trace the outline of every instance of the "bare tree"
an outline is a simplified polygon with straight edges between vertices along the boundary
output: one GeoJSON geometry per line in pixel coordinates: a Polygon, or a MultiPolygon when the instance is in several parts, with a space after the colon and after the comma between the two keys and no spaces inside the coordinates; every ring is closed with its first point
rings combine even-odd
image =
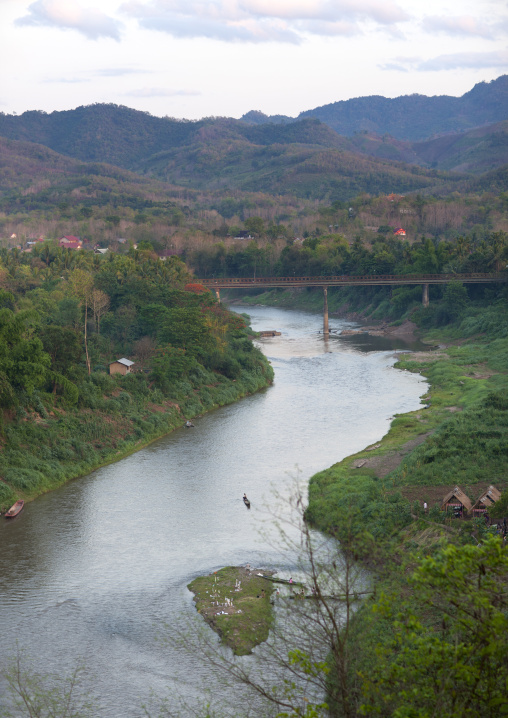
{"type": "Polygon", "coordinates": [[[90,273],[82,269],[76,269],[71,273],[70,281],[76,296],[85,310],[84,331],[84,338],[86,359],[88,374],[91,374],[91,368],[88,349],[87,331],[88,317],[88,309],[90,304],[93,288],[93,278],[90,273]]]}
{"type": "Polygon", "coordinates": [[[93,289],[91,293],[91,297],[90,299],[92,312],[93,312],[95,322],[97,329],[97,334],[100,334],[100,318],[109,310],[110,304],[110,298],[105,292],[99,289],[93,289]]]}
{"type": "MultiPolygon", "coordinates": [[[[201,631],[196,625],[184,635],[167,639],[180,650],[189,650],[195,655],[199,655],[231,684],[242,685],[252,697],[245,700],[242,715],[271,716],[284,716],[288,718],[320,718],[334,713],[349,718],[356,716],[355,691],[351,679],[351,658],[348,645],[351,619],[362,597],[368,594],[369,577],[349,552],[344,552],[336,540],[313,531],[305,521],[304,492],[299,488],[290,500],[290,509],[271,516],[271,524],[277,527],[277,545],[281,553],[281,565],[291,566],[292,574],[303,587],[285,585],[274,599],[275,620],[268,641],[260,646],[250,661],[235,657],[229,649],[224,648],[209,630],[201,631]]],[[[220,697],[219,716],[238,715],[238,704],[229,709],[220,697]]],[[[166,717],[175,714],[167,710],[159,714],[166,717]]]]}
{"type": "Polygon", "coordinates": [[[154,353],[156,348],[156,344],[152,338],[148,336],[145,336],[140,339],[134,343],[134,349],[136,357],[143,363],[147,361],[152,357],[154,353]]]}
{"type": "Polygon", "coordinates": [[[36,673],[24,665],[29,663],[23,653],[18,647],[15,657],[5,666],[0,669],[0,677],[4,679],[6,686],[6,694],[0,708],[0,717],[5,718],[15,718],[22,715],[28,718],[93,718],[97,713],[97,707],[94,702],[86,696],[80,695],[79,684],[80,678],[83,668],[78,666],[66,677],[36,673]]]}

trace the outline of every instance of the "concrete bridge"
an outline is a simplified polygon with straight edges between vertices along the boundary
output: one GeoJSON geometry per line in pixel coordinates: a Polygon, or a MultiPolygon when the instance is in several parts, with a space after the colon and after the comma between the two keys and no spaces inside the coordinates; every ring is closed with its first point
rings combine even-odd
{"type": "Polygon", "coordinates": [[[327,293],[328,287],[347,286],[353,286],[422,285],[422,300],[423,306],[429,306],[429,284],[446,284],[452,281],[458,281],[462,283],[496,283],[508,281],[508,273],[468,273],[464,274],[435,274],[391,275],[375,274],[371,275],[331,276],[274,277],[234,278],[220,278],[200,279],[194,280],[215,292],[220,302],[220,289],[263,288],[288,288],[315,287],[319,286],[323,287],[324,297],[323,320],[323,331],[325,335],[329,335],[327,293]]]}

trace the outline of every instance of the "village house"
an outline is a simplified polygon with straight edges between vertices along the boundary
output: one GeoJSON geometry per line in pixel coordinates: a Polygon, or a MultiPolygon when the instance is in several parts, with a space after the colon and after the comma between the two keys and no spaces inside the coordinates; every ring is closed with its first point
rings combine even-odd
{"type": "Polygon", "coordinates": [[[394,230],[393,234],[397,236],[406,236],[406,232],[404,228],[399,227],[394,230]]]}
{"type": "Polygon", "coordinates": [[[82,248],[83,243],[80,237],[70,235],[62,237],[58,240],[58,245],[61,247],[71,249],[78,250],[82,248]]]}
{"type": "Polygon", "coordinates": [[[122,375],[125,375],[131,372],[131,368],[134,364],[134,362],[125,358],[122,358],[109,363],[109,371],[110,375],[118,373],[122,375]]]}

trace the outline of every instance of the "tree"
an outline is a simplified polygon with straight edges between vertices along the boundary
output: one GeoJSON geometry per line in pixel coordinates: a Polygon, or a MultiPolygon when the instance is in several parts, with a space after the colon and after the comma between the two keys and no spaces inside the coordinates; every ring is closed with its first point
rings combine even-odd
{"type": "MultiPolygon", "coordinates": [[[[179,638],[172,636],[169,640],[218,667],[220,672],[243,686],[246,703],[256,711],[254,715],[284,718],[324,718],[329,715],[329,705],[340,706],[341,715],[347,718],[355,717],[354,692],[348,682],[351,658],[348,647],[351,620],[360,594],[366,591],[363,571],[354,560],[353,554],[342,550],[337,541],[312,531],[304,516],[304,495],[298,485],[289,503],[289,509],[270,517],[278,529],[276,540],[281,552],[281,562],[292,570],[306,587],[307,601],[297,592],[276,598],[278,619],[274,624],[268,641],[260,646],[252,662],[239,661],[222,650],[210,634],[191,629],[179,638]]],[[[274,504],[288,503],[278,493],[274,498],[274,504]]],[[[221,706],[220,716],[230,715],[226,706],[221,706]]],[[[171,715],[161,711],[160,718],[171,715]]]]}
{"type": "Polygon", "coordinates": [[[257,216],[253,217],[250,217],[245,220],[244,225],[245,229],[249,232],[251,232],[255,234],[260,235],[264,233],[264,222],[262,218],[257,216]]]}
{"type": "Polygon", "coordinates": [[[468,297],[467,290],[461,282],[451,282],[446,285],[443,296],[443,304],[447,314],[451,320],[457,319],[464,311],[468,303],[468,297]]]}
{"type": "Polygon", "coordinates": [[[508,554],[501,540],[493,536],[485,538],[483,544],[462,546],[448,545],[435,556],[422,559],[412,577],[414,596],[412,604],[406,604],[402,613],[394,614],[390,600],[386,596],[375,606],[379,619],[387,619],[391,627],[391,639],[377,646],[376,661],[363,676],[361,714],[391,718],[430,718],[435,715],[444,718],[497,718],[508,715],[506,688],[508,677],[508,652],[506,648],[506,637],[508,629],[508,594],[506,590],[506,579],[508,575],[508,554]],[[420,604],[417,612],[414,606],[420,604]]]}
{"type": "Polygon", "coordinates": [[[88,312],[88,308],[90,304],[93,286],[93,278],[87,271],[80,269],[75,269],[72,273],[70,280],[73,290],[80,303],[84,308],[84,340],[86,359],[88,374],[91,374],[91,368],[89,356],[87,336],[88,312]]]}
{"type": "Polygon", "coordinates": [[[5,407],[14,406],[23,394],[30,397],[36,389],[44,384],[51,359],[43,349],[42,341],[31,333],[34,320],[34,314],[28,311],[15,313],[8,309],[0,309],[0,402],[5,407]]]}
{"type": "Polygon", "coordinates": [[[195,359],[187,354],[184,349],[174,347],[170,345],[165,345],[157,351],[151,362],[152,369],[150,377],[163,392],[168,393],[172,383],[184,377],[196,363],[195,359]]]}
{"type": "Polygon", "coordinates": [[[106,293],[99,289],[93,289],[90,296],[91,307],[97,329],[97,334],[100,334],[100,318],[109,310],[110,304],[110,298],[106,293]]]}
{"type": "Polygon", "coordinates": [[[36,673],[23,667],[24,658],[23,653],[18,649],[15,659],[0,669],[0,675],[5,681],[10,705],[3,704],[0,708],[0,718],[16,718],[21,715],[30,718],[91,718],[96,715],[97,707],[91,699],[79,697],[77,689],[83,668],[78,666],[66,677],[36,673]]]}
{"type": "Polygon", "coordinates": [[[48,325],[43,327],[40,336],[45,350],[51,358],[53,369],[60,373],[64,373],[74,365],[80,361],[82,355],[78,336],[76,332],[68,328],[55,325],[48,325]]]}

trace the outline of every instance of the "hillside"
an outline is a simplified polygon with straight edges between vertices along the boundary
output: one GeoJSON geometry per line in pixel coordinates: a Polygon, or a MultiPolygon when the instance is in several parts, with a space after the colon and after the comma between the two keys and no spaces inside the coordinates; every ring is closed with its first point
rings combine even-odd
{"type": "Polygon", "coordinates": [[[461,133],[448,135],[418,143],[413,143],[412,148],[418,158],[428,165],[444,170],[449,170],[459,172],[473,172],[478,173],[492,170],[508,163],[508,121],[498,123],[461,133]]]}
{"type": "Polygon", "coordinates": [[[0,196],[5,199],[11,196],[26,197],[25,204],[34,204],[31,200],[36,197],[51,205],[57,198],[59,193],[72,193],[85,201],[87,197],[93,199],[93,204],[98,205],[109,202],[112,190],[122,193],[124,199],[129,199],[129,203],[136,206],[145,202],[166,201],[170,195],[182,194],[181,188],[169,186],[103,162],[92,162],[86,163],[58,153],[42,145],[31,142],[10,140],[0,136],[0,196]],[[106,194],[101,203],[101,192],[106,194]],[[151,200],[147,200],[150,193],[151,200]]]}
{"type": "Polygon", "coordinates": [[[387,133],[395,138],[417,141],[439,134],[462,131],[486,124],[500,122],[508,118],[508,75],[504,75],[488,83],[479,83],[461,97],[441,96],[429,97],[417,94],[392,98],[377,96],[361,97],[333,103],[302,112],[298,119],[309,117],[317,118],[342,135],[351,136],[358,132],[366,131],[380,135],[387,133]]]}
{"type": "MultiPolygon", "coordinates": [[[[373,194],[396,192],[405,193],[455,184],[457,178],[383,159],[359,155],[350,141],[341,137],[318,120],[309,119],[287,125],[270,125],[250,126],[235,120],[220,119],[199,123],[183,123],[181,135],[170,137],[164,126],[174,127],[180,123],[150,117],[126,108],[97,105],[76,110],[71,135],[77,139],[72,147],[68,137],[54,142],[60,149],[81,162],[72,164],[56,157],[41,148],[31,150],[25,144],[23,164],[32,163],[30,184],[37,175],[38,187],[49,168],[53,175],[62,172],[64,168],[75,177],[66,179],[86,198],[87,193],[83,188],[90,180],[82,175],[97,173],[83,162],[98,164],[97,158],[133,171],[145,177],[150,176],[173,186],[177,185],[207,192],[220,190],[268,193],[278,195],[291,195],[303,198],[348,201],[361,192],[373,194]],[[147,128],[146,138],[142,139],[144,122],[147,128]],[[133,141],[124,133],[133,131],[133,141]],[[149,133],[159,123],[159,130],[149,133]]],[[[57,128],[69,121],[68,113],[53,113],[42,117],[45,130],[40,127],[34,138],[43,144],[60,135],[57,128]]],[[[15,146],[4,142],[3,186],[12,178],[15,185],[19,183],[19,173],[11,156],[15,146]]],[[[135,181],[132,174],[102,164],[98,174],[107,176],[116,183],[135,181]]],[[[26,126],[21,134],[28,133],[26,126]]]]}
{"type": "Polygon", "coordinates": [[[454,184],[459,178],[404,164],[358,154],[348,149],[347,142],[342,149],[339,142],[334,142],[335,146],[294,142],[265,145],[242,137],[222,136],[215,127],[213,132],[202,130],[200,141],[188,146],[161,152],[140,162],[135,168],[142,174],[148,174],[168,182],[209,191],[222,189],[277,194],[288,194],[311,199],[348,201],[363,191],[372,194],[396,192],[405,193],[454,184]]]}

